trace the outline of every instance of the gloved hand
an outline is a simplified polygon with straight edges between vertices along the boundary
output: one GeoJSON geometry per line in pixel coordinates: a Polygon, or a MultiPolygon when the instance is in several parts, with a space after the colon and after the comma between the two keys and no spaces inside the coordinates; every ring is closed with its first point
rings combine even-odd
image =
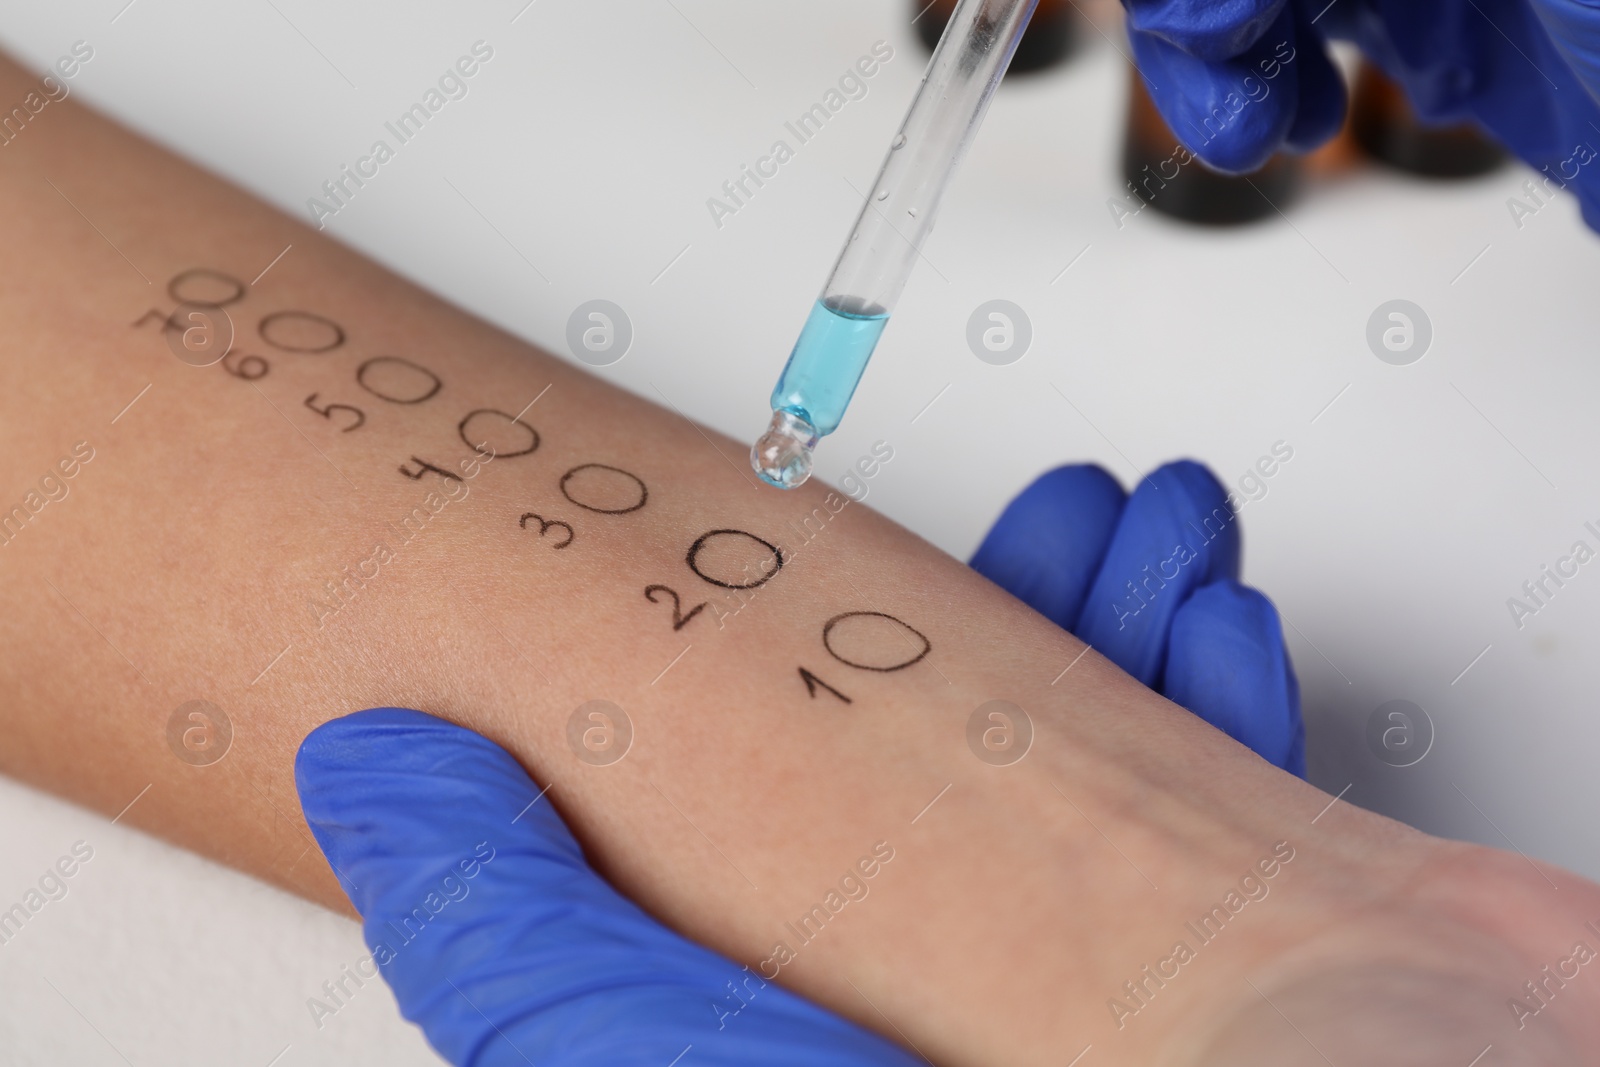
{"type": "MultiPolygon", "coordinates": [[[[912,1067],[921,1059],[660,926],[596,875],[548,801],[509,753],[477,734],[416,711],[377,708],[326,723],[309,734],[296,757],[296,779],[305,818],[363,920],[366,939],[405,1016],[420,1024],[439,1053],[461,1067],[607,1065],[735,1064],[912,1067]]],[[[1216,480],[1194,463],[1163,467],[1127,498],[1108,474],[1094,467],[1067,467],[1042,477],[1007,509],[973,563],[1050,616],[1084,626],[1103,653],[1165,684],[1168,694],[1248,737],[1297,737],[1297,694],[1269,603],[1235,583],[1239,537],[1216,480]],[[1136,566],[1168,559],[1192,522],[1203,530],[1208,519],[1219,532],[1187,564],[1133,616],[1104,608],[1136,566]]]]}
{"type": "Polygon", "coordinates": [[[1325,51],[1326,38],[1349,39],[1403,87],[1421,119],[1438,123],[1473,119],[1524,160],[1576,194],[1590,228],[1600,229],[1600,63],[1600,4],[1590,0],[1124,0],[1134,56],[1157,107],[1184,145],[1208,164],[1230,173],[1252,170],[1281,148],[1303,152],[1335,134],[1345,110],[1345,90],[1325,51]]]}
{"type": "Polygon", "coordinates": [[[1304,733],[1297,681],[1285,650],[1276,610],[1262,594],[1239,583],[1240,539],[1238,524],[1222,487],[1205,467],[1188,460],[1158,468],[1129,497],[1109,474],[1097,466],[1065,466],[1041,476],[1006,508],[972,558],[972,567],[1090,645],[1131,675],[1293,774],[1304,776],[1304,733]]]}
{"type": "Polygon", "coordinates": [[[366,940],[405,1017],[419,1024],[438,1053],[459,1067],[667,1067],[693,1046],[685,1064],[808,1067],[818,1064],[907,1066],[921,1062],[887,1042],[662,927],[595,874],[552,806],[512,756],[480,735],[417,711],[378,708],[331,721],[313,731],[301,745],[295,768],[302,809],[312,832],[363,919],[366,940]]]}

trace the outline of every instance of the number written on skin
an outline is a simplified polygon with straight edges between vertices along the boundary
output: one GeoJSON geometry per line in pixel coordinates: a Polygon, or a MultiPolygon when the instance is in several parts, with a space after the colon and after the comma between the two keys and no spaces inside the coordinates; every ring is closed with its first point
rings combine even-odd
{"type": "Polygon", "coordinates": [[[779,547],[751,533],[734,529],[716,529],[701,535],[688,550],[685,562],[695,574],[707,583],[730,590],[750,590],[762,586],[778,574],[784,563],[783,553],[779,547]]]}
{"type": "Polygon", "coordinates": [[[420,480],[425,474],[432,473],[444,478],[454,481],[461,482],[462,478],[452,471],[440,467],[413,455],[409,461],[417,465],[418,469],[414,472],[404,464],[399,465],[399,471],[407,477],[413,480],[420,480]]]}
{"type": "Polygon", "coordinates": [[[834,616],[824,625],[822,635],[825,648],[839,662],[858,669],[884,673],[906,669],[924,659],[931,650],[931,644],[922,633],[894,616],[879,611],[851,611],[834,616]]]}
{"type": "MultiPolygon", "coordinates": [[[[881,611],[850,611],[832,617],[822,627],[823,647],[836,662],[855,669],[880,673],[902,671],[924,660],[932,649],[926,636],[905,622],[881,611]]],[[[774,579],[787,562],[779,545],[742,529],[718,528],[699,535],[686,550],[685,564],[702,582],[737,593],[756,590],[774,579]]],[[[606,517],[628,515],[646,507],[651,494],[642,477],[620,467],[592,461],[570,468],[558,480],[558,489],[569,504],[606,517]]],[[[162,332],[180,332],[190,325],[179,317],[186,306],[221,311],[243,301],[251,288],[227,273],[199,266],[172,277],[167,292],[180,308],[170,313],[153,308],[131,325],[154,325],[162,332]]],[[[399,355],[365,357],[352,374],[357,387],[386,404],[409,406],[425,404],[443,392],[444,382],[432,369],[399,355]]],[[[283,353],[317,356],[347,347],[346,328],[326,316],[304,310],[288,309],[269,312],[258,319],[257,332],[262,342],[283,353]]],[[[458,437],[470,448],[502,458],[530,455],[542,444],[539,432],[520,416],[489,407],[469,411],[457,422],[458,437]]],[[[719,628],[729,616],[708,600],[687,607],[679,591],[658,582],[644,587],[644,598],[654,605],[670,605],[672,630],[681,631],[700,617],[717,617],[719,628]]],[[[323,399],[320,391],[307,394],[302,404],[345,434],[366,425],[370,407],[323,399]]],[[[576,528],[571,522],[531,512],[522,513],[518,524],[552,550],[562,551],[576,543],[576,528]]],[[[273,365],[261,355],[229,350],[220,362],[227,373],[246,382],[266,377],[273,365]]],[[[806,666],[797,666],[797,674],[812,701],[829,698],[848,706],[854,699],[806,666]]],[[[398,469],[408,479],[421,480],[430,475],[461,482],[457,472],[414,455],[398,469]]]]}
{"type": "Polygon", "coordinates": [[[559,489],[569,501],[586,510],[600,514],[615,515],[627,514],[642,509],[648,501],[648,490],[642,479],[628,471],[609,465],[597,463],[586,463],[568,470],[560,479],[559,489]]]}
{"type": "Polygon", "coordinates": [[[802,666],[798,668],[799,674],[807,689],[809,696],[815,700],[818,688],[825,690],[844,703],[849,704],[854,703],[850,698],[824,681],[806,668],[802,666]]]}
{"type": "Polygon", "coordinates": [[[253,381],[266,376],[270,368],[268,362],[259,356],[231,352],[221,360],[221,364],[227,373],[246,381],[253,381]]]}
{"type": "Polygon", "coordinates": [[[572,544],[575,538],[575,531],[569,523],[561,520],[548,520],[535,513],[530,512],[522,515],[520,521],[520,526],[527,530],[529,519],[536,520],[539,524],[539,535],[542,539],[551,528],[559,528],[565,531],[565,539],[552,545],[553,549],[559,550],[564,549],[572,544]]]}
{"type": "Polygon", "coordinates": [[[443,384],[441,379],[431,371],[409,360],[392,356],[379,356],[367,360],[361,364],[356,373],[357,385],[373,395],[391,403],[406,405],[423,403],[438,394],[443,384]]]}
{"type": "Polygon", "coordinates": [[[537,431],[521,418],[493,409],[477,409],[467,414],[458,425],[458,436],[467,446],[480,454],[491,453],[497,458],[503,459],[531,454],[540,446],[540,437],[537,431]]]}
{"type": "Polygon", "coordinates": [[[319,393],[312,393],[303,401],[306,407],[327,419],[333,422],[335,410],[354,416],[354,420],[341,427],[342,432],[350,432],[364,425],[366,415],[359,409],[349,405],[337,403],[330,403],[318,408],[316,403],[319,393]]]}
{"type": "Polygon", "coordinates": [[[644,593],[645,597],[653,603],[661,603],[655,595],[657,592],[664,593],[670,596],[672,600],[673,622],[673,630],[677,631],[682,629],[702,611],[708,606],[705,602],[694,607],[686,614],[682,614],[680,597],[678,593],[665,585],[654,584],[646,587],[644,593]]]}
{"type": "Polygon", "coordinates": [[[130,325],[136,328],[144,324],[153,317],[161,323],[161,329],[181,332],[183,328],[182,324],[174,319],[177,315],[176,309],[171,313],[164,313],[158,309],[152,308],[138,319],[133,321],[130,325]]]}
{"type": "Polygon", "coordinates": [[[268,344],[283,351],[317,355],[325,353],[342,346],[346,339],[345,331],[340,325],[320,315],[300,310],[286,310],[267,314],[258,323],[258,334],[268,344]]]}
{"type": "Polygon", "coordinates": [[[223,272],[203,267],[183,271],[173,277],[169,283],[168,292],[174,302],[216,308],[220,308],[243,299],[247,290],[245,283],[223,272]]]}

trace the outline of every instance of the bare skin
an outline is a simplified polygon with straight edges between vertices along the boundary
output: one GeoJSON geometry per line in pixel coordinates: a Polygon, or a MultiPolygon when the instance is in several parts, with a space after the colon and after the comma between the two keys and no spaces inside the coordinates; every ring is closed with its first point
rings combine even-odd
{"type": "MultiPolygon", "coordinates": [[[[1092,1044],[1086,1064],[1467,1063],[1492,1043],[1496,1064],[1591,1063],[1600,1041],[1599,961],[1554,984],[1578,942],[1600,949],[1600,886],[1509,854],[1438,840],[1342,803],[1277,770],[1123,675],[1059,629],[905,530],[818,486],[786,494],[752,484],[741,446],[539,353],[69,102],[52,104],[0,151],[0,194],[10,207],[0,259],[0,309],[9,355],[0,364],[0,508],[22,507],[1,544],[0,770],[113,814],[144,792],[125,820],[332,907],[349,907],[300,820],[291,773],[296,745],[319,722],[369,705],[413,706],[470,726],[508,747],[543,784],[604,874],[669,925],[946,1064],[1063,1064],[1092,1044]],[[226,308],[239,336],[224,364],[195,368],[174,357],[161,324],[179,296],[221,302],[291,243],[294,249],[226,308]],[[1002,769],[977,761],[965,742],[969,715],[994,698],[1027,708],[1038,734],[1026,759],[1002,769]],[[580,761],[566,733],[573,710],[595,698],[621,705],[633,723],[632,751],[608,767],[580,761]],[[225,759],[203,767],[176,758],[168,736],[173,709],[198,698],[224,709],[235,733],[225,759]],[[893,849],[865,900],[842,911],[809,943],[788,930],[878,841],[893,849]],[[393,363],[357,370],[380,355],[412,360],[443,384],[416,403],[431,381],[393,363]],[[1190,928],[1222,904],[1214,940],[1190,928]],[[804,682],[802,667],[851,701],[804,682]]],[[[22,100],[35,79],[1,64],[0,101],[22,100]]]]}

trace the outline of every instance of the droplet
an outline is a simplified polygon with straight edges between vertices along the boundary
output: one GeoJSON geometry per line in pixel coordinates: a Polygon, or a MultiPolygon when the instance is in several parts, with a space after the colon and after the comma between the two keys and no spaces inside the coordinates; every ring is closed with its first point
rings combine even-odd
{"type": "Polygon", "coordinates": [[[917,209],[914,207],[908,209],[908,215],[914,219],[917,215],[917,209]]]}
{"type": "Polygon", "coordinates": [[[908,140],[903,132],[896,137],[891,146],[891,150],[897,150],[903,147],[908,140]]]}
{"type": "Polygon", "coordinates": [[[889,191],[885,188],[880,190],[877,194],[876,199],[880,202],[887,199],[889,195],[889,191]]]}
{"type": "Polygon", "coordinates": [[[787,411],[779,410],[774,413],[767,431],[751,449],[751,467],[766,483],[785,489],[793,488],[803,483],[810,477],[812,469],[812,452],[819,440],[816,430],[807,420],[787,411]]]}

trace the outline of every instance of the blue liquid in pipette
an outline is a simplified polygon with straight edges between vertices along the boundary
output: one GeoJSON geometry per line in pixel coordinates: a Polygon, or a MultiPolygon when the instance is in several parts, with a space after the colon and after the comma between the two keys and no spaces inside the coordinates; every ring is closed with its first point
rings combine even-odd
{"type": "Polygon", "coordinates": [[[838,426],[888,320],[888,314],[870,306],[862,310],[850,310],[819,300],[814,306],[770,398],[773,411],[788,411],[808,420],[820,436],[832,433],[838,426]]]}

